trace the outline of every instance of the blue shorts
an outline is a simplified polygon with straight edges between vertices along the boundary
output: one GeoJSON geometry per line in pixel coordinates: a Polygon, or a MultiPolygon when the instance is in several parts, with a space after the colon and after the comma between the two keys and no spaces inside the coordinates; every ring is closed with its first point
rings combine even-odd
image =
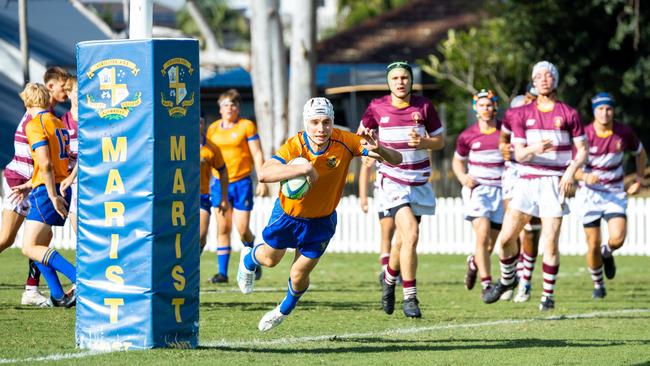
{"type": "Polygon", "coordinates": [[[209,215],[211,212],[212,203],[210,198],[210,194],[201,194],[200,197],[200,209],[207,211],[209,215]]]}
{"type": "Polygon", "coordinates": [[[335,210],[331,215],[324,217],[312,219],[302,218],[290,216],[284,212],[278,199],[275,204],[269,223],[262,232],[264,242],[275,249],[295,248],[303,255],[308,258],[315,259],[322,256],[335,232],[337,223],[337,215],[335,210]]]}
{"type": "MultiPolygon", "coordinates": [[[[252,211],[253,207],[253,183],[251,177],[249,176],[234,182],[230,182],[228,188],[228,200],[232,206],[234,208],[241,211],[252,211]]],[[[211,186],[211,198],[213,207],[217,207],[221,201],[221,188],[219,179],[213,179],[211,186]]]]}
{"type": "MultiPolygon", "coordinates": [[[[30,192],[29,201],[31,206],[26,219],[34,221],[42,222],[51,226],[63,226],[66,220],[58,214],[48,196],[47,190],[45,185],[39,185],[30,192]]],[[[69,206],[72,192],[70,186],[67,190],[64,198],[69,206]]],[[[56,190],[59,191],[59,184],[56,184],[56,190]]]]}

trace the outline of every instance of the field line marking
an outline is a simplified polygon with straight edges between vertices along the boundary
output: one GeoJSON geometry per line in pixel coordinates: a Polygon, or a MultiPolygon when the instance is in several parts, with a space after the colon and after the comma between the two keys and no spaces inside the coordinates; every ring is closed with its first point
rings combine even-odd
{"type": "MultiPolygon", "coordinates": [[[[230,341],[224,340],[212,342],[201,342],[199,346],[208,348],[241,347],[254,347],[278,345],[301,343],[317,342],[331,340],[341,340],[376,336],[412,334],[440,330],[485,327],[499,325],[508,325],[547,321],[572,320],[605,317],[614,315],[644,313],[649,313],[650,309],[624,309],[619,310],[583,313],[584,314],[561,315],[523,319],[509,319],[475,323],[466,323],[389,329],[381,331],[360,333],[348,333],[288,338],[283,338],[272,340],[230,341]]],[[[45,356],[16,359],[0,359],[0,364],[55,361],[71,359],[77,359],[110,353],[109,351],[83,351],[78,353],[53,354],[45,356]]]]}
{"type": "Polygon", "coordinates": [[[625,309],[619,310],[585,313],[581,314],[561,315],[523,319],[510,319],[473,323],[467,323],[401,328],[396,328],[373,332],[333,334],[316,336],[280,338],[273,340],[258,340],[234,342],[225,340],[210,342],[201,342],[200,346],[212,348],[227,347],[253,347],[316,342],[322,341],[361,338],[377,336],[396,335],[402,335],[418,333],[441,330],[470,328],[494,326],[499,325],[510,325],[544,321],[572,320],[605,317],[615,315],[641,313],[649,313],[650,309],[625,309]]]}

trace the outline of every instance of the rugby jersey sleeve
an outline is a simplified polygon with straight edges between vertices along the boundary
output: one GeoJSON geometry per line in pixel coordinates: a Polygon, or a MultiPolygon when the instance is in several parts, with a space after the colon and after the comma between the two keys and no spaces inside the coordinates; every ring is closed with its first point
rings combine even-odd
{"type": "Polygon", "coordinates": [[[245,134],[246,136],[247,141],[251,141],[259,139],[259,137],[256,126],[252,121],[248,120],[246,120],[245,134]]]}
{"type": "Polygon", "coordinates": [[[379,125],[379,121],[377,120],[377,116],[375,112],[375,101],[374,101],[370,103],[361,119],[361,125],[367,128],[373,129],[377,129],[379,125]]]}
{"type": "Polygon", "coordinates": [[[301,142],[298,134],[297,136],[292,137],[284,144],[272,155],[272,159],[274,159],[282,163],[282,164],[286,164],[293,159],[297,157],[301,156],[301,152],[300,145],[301,147],[301,142]]]}
{"type": "Polygon", "coordinates": [[[525,130],[526,130],[525,122],[523,114],[512,111],[509,117],[509,122],[510,128],[512,132],[511,135],[512,135],[511,142],[514,143],[518,143],[526,145],[527,143],[525,130]]]}
{"type": "Polygon", "coordinates": [[[643,145],[637,136],[632,129],[627,126],[624,126],[623,133],[622,135],[625,147],[625,151],[631,152],[634,155],[638,155],[644,149],[643,145]]]}
{"type": "Polygon", "coordinates": [[[501,123],[501,131],[508,135],[512,135],[511,122],[513,112],[511,108],[505,112],[504,117],[501,123]]]}
{"type": "Polygon", "coordinates": [[[470,151],[470,148],[467,142],[466,135],[465,133],[461,133],[456,142],[456,147],[454,155],[456,158],[463,161],[467,159],[470,151]]]}
{"type": "Polygon", "coordinates": [[[350,132],[343,131],[343,140],[345,144],[350,150],[353,156],[368,156],[368,151],[362,144],[363,139],[360,136],[350,132]]]}
{"type": "Polygon", "coordinates": [[[225,161],[221,152],[220,148],[213,144],[208,141],[206,141],[206,143],[209,147],[212,153],[211,162],[213,168],[216,169],[221,172],[225,167],[225,161]]]}
{"type": "Polygon", "coordinates": [[[25,128],[26,134],[30,148],[33,152],[37,148],[41,146],[47,146],[48,142],[48,138],[43,127],[38,118],[34,118],[29,122],[25,128]]]}
{"type": "Polygon", "coordinates": [[[568,122],[568,126],[571,136],[574,141],[586,140],[586,137],[583,125],[581,119],[578,114],[574,109],[571,114],[568,122]]]}
{"type": "Polygon", "coordinates": [[[427,100],[425,106],[424,110],[425,114],[425,127],[427,132],[431,137],[439,135],[443,133],[444,129],[440,120],[437,112],[435,108],[431,102],[427,100]]]}

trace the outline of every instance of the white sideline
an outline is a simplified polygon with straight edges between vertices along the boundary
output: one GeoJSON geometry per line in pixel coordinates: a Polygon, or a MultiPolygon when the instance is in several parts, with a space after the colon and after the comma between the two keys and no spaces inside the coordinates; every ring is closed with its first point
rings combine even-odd
{"type": "MultiPolygon", "coordinates": [[[[605,317],[624,314],[649,313],[650,309],[626,309],[618,310],[566,315],[561,315],[524,319],[510,319],[485,322],[438,325],[422,327],[394,328],[375,332],[334,334],[315,336],[282,338],[273,340],[230,341],[226,340],[199,343],[201,347],[216,348],[241,347],[255,347],[314,342],[333,340],[340,340],[378,336],[412,334],[440,330],[485,327],[505,324],[510,325],[544,321],[572,320],[605,317]]],[[[53,361],[84,358],[109,353],[100,351],[85,351],[77,353],[54,354],[45,356],[19,359],[0,359],[0,364],[53,361]]]]}

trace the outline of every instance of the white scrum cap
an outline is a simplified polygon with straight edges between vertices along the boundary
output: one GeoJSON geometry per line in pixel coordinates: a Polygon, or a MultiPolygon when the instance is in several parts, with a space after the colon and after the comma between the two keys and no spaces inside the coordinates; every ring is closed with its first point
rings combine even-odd
{"type": "Polygon", "coordinates": [[[318,116],[326,116],[330,118],[333,123],[334,119],[334,111],[333,107],[331,103],[327,98],[321,97],[316,97],[308,100],[305,104],[303,110],[303,121],[306,122],[318,116]]]}
{"type": "Polygon", "coordinates": [[[534,65],[532,72],[532,79],[534,79],[536,75],[537,74],[541,72],[543,70],[548,70],[552,75],[554,80],[553,81],[553,89],[557,89],[557,87],[559,79],[559,74],[557,68],[551,63],[547,61],[540,61],[534,65]]]}

